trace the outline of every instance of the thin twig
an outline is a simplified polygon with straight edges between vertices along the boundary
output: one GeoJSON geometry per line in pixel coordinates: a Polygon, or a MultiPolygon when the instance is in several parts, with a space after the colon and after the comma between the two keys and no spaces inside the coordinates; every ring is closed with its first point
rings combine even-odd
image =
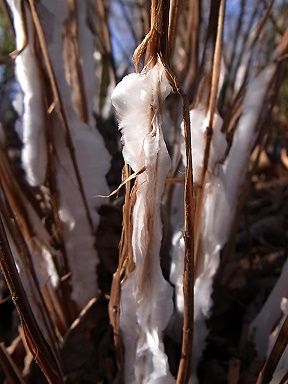
{"type": "Polygon", "coordinates": [[[201,230],[202,214],[204,194],[204,188],[210,153],[210,149],[212,140],[213,132],[214,115],[216,110],[217,102],[218,85],[220,76],[222,52],[223,38],[223,34],[225,14],[226,0],[220,0],[220,7],[218,17],[218,22],[216,39],[213,59],[212,76],[208,108],[208,112],[207,110],[209,121],[206,133],[206,140],[203,165],[201,176],[200,185],[198,189],[195,217],[195,253],[196,273],[197,275],[197,264],[199,260],[200,248],[200,240],[201,230]]]}
{"type": "Polygon", "coordinates": [[[58,106],[62,120],[65,131],[66,137],[67,146],[69,150],[75,173],[83,203],[89,225],[93,232],[93,223],[90,212],[82,180],[76,155],[75,149],[71,135],[69,126],[65,110],[56,79],[56,78],[48,51],[46,40],[42,27],[41,22],[38,15],[35,4],[35,0],[28,0],[30,6],[32,19],[36,29],[38,36],[40,48],[43,55],[44,61],[50,82],[51,87],[53,95],[53,108],[58,106]]]}
{"type": "Polygon", "coordinates": [[[188,99],[183,94],[183,110],[184,130],[186,150],[186,161],[184,198],[184,238],[185,248],[184,263],[183,286],[184,302],[183,327],[181,357],[177,377],[177,384],[184,384],[188,383],[191,376],[190,370],[192,361],[193,330],[194,328],[194,247],[194,227],[195,204],[193,188],[193,179],[192,156],[190,123],[188,99]]]}
{"type": "Polygon", "coordinates": [[[1,217],[0,218],[0,263],[2,270],[4,276],[19,314],[27,342],[31,351],[45,375],[50,383],[64,383],[60,366],[44,337],[39,327],[28,302],[25,290],[19,277],[17,268],[12,255],[1,217]]]}
{"type": "Polygon", "coordinates": [[[279,361],[283,354],[288,343],[288,314],[281,328],[275,343],[264,365],[264,366],[259,375],[256,384],[269,384],[272,378],[274,372],[277,366],[279,361]]]}
{"type": "Polygon", "coordinates": [[[131,191],[130,167],[126,164],[123,169],[123,175],[122,179],[127,181],[125,184],[126,189],[125,194],[125,201],[123,207],[123,221],[121,239],[119,247],[119,252],[120,254],[117,269],[113,276],[111,287],[109,306],[109,315],[110,323],[113,329],[114,341],[118,371],[118,378],[119,384],[124,383],[124,352],[120,326],[120,310],[121,288],[121,283],[126,274],[130,273],[133,266],[132,235],[131,213],[134,205],[133,190],[131,191]]]}
{"type": "Polygon", "coordinates": [[[5,375],[7,380],[9,383],[18,384],[25,384],[25,382],[21,374],[21,373],[9,354],[6,348],[5,347],[4,343],[0,343],[0,365],[5,375]]]}
{"type": "Polygon", "coordinates": [[[180,13],[180,8],[182,4],[182,0],[171,0],[171,5],[170,9],[169,22],[168,39],[169,49],[169,56],[172,57],[173,55],[177,31],[177,27],[180,13]]]}

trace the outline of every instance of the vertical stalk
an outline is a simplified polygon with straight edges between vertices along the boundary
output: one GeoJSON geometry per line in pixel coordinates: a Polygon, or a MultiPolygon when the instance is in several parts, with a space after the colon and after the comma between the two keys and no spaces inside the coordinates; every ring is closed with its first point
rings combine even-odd
{"type": "Polygon", "coordinates": [[[53,96],[53,104],[50,106],[49,111],[50,113],[56,107],[58,107],[62,121],[65,131],[67,147],[68,147],[73,165],[79,189],[82,199],[87,218],[91,231],[93,233],[93,224],[85,192],[81,175],[78,164],[74,146],[69,126],[61,97],[53,68],[48,52],[46,41],[43,30],[41,22],[36,9],[35,0],[28,0],[31,12],[31,15],[39,41],[40,49],[43,55],[44,62],[47,72],[50,83],[53,96]]]}
{"type": "Polygon", "coordinates": [[[203,203],[205,178],[207,171],[210,153],[210,150],[213,133],[213,128],[214,116],[217,105],[217,96],[221,67],[221,61],[223,45],[223,34],[225,14],[226,0],[221,0],[219,10],[217,32],[214,53],[213,60],[212,75],[208,108],[207,114],[208,112],[209,121],[206,133],[206,142],[204,154],[204,160],[202,173],[201,175],[200,188],[198,192],[196,212],[196,218],[195,227],[196,231],[195,236],[195,251],[196,275],[197,273],[197,263],[199,259],[200,248],[201,228],[201,216],[203,203]]]}
{"type": "Polygon", "coordinates": [[[271,382],[273,374],[287,346],[288,340],[288,315],[287,315],[283,324],[281,328],[275,343],[258,377],[256,384],[267,384],[271,382]]]}
{"type": "Polygon", "coordinates": [[[177,26],[179,18],[181,2],[181,0],[171,0],[171,5],[169,19],[168,42],[169,40],[169,54],[170,58],[172,58],[174,50],[176,38],[177,30],[177,26]]]}
{"type": "Polygon", "coordinates": [[[181,384],[188,383],[191,375],[192,350],[193,340],[194,314],[194,231],[193,225],[194,227],[195,204],[193,188],[192,150],[191,145],[191,136],[189,112],[189,104],[187,99],[183,94],[183,107],[184,129],[186,149],[186,162],[184,192],[184,236],[185,248],[184,263],[183,286],[184,302],[183,327],[181,357],[177,377],[177,384],[181,384]]]}

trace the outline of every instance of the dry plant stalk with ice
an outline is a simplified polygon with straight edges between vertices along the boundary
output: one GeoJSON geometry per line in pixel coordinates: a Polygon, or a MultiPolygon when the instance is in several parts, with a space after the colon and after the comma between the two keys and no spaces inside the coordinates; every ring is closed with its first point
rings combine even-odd
{"type": "Polygon", "coordinates": [[[169,372],[167,357],[164,352],[163,339],[163,331],[166,327],[172,314],[173,307],[172,298],[172,288],[162,275],[159,256],[162,234],[162,226],[160,214],[161,197],[164,191],[165,181],[170,168],[170,158],[163,137],[161,112],[165,98],[169,95],[172,89],[166,77],[165,69],[160,61],[152,68],[145,70],[140,74],[130,74],[119,83],[113,92],[112,99],[119,121],[119,126],[122,135],[123,153],[125,161],[135,173],[144,168],[143,172],[137,176],[135,198],[132,216],[132,243],[133,261],[136,267],[123,284],[121,291],[120,312],[120,324],[125,350],[125,382],[172,383],[175,381],[169,372]]]}
{"type": "MultiPolygon", "coordinates": [[[[213,281],[221,263],[221,252],[230,239],[237,215],[252,150],[259,138],[272,101],[271,95],[287,51],[288,33],[284,33],[270,58],[262,63],[261,35],[274,3],[264,7],[260,18],[256,4],[242,47],[227,49],[225,0],[211,2],[208,17],[201,18],[202,2],[178,0],[151,0],[151,13],[145,7],[150,25],[138,14],[137,37],[145,36],[133,55],[137,73],[129,73],[114,87],[120,76],[113,61],[106,67],[113,54],[113,42],[106,7],[100,2],[73,0],[62,1],[6,0],[16,36],[15,74],[18,85],[14,105],[19,115],[16,128],[21,139],[21,163],[26,180],[19,179],[13,163],[9,158],[5,140],[1,131],[0,154],[0,213],[1,267],[17,306],[28,347],[50,383],[63,383],[67,375],[62,347],[92,308],[105,301],[107,339],[113,338],[108,323],[108,310],[114,338],[116,374],[110,372],[110,379],[126,383],[168,384],[197,383],[197,366],[205,348],[208,331],[206,324],[212,308],[213,281]],[[106,177],[111,160],[103,139],[94,118],[95,107],[102,109],[101,123],[111,112],[109,95],[113,87],[112,98],[121,137],[124,166],[121,187],[125,186],[122,230],[118,266],[113,277],[110,297],[103,289],[97,270],[101,256],[95,246],[95,237],[100,221],[98,210],[105,200],[98,196],[109,195],[106,177]],[[96,73],[99,57],[103,59],[101,70],[96,73]],[[175,350],[169,349],[168,340],[173,340],[175,350]],[[96,26],[92,22],[94,13],[98,16],[96,26]],[[253,33],[247,36],[253,24],[253,33]],[[100,95],[96,101],[96,88],[100,95]]],[[[263,308],[250,327],[259,357],[268,356],[256,384],[282,384],[288,369],[287,349],[281,340],[287,338],[287,261],[279,279],[263,308]]],[[[21,380],[21,375],[5,357],[5,367],[21,380]]],[[[241,14],[235,32],[241,27],[241,14]]],[[[124,6],[122,15],[129,19],[124,6]]],[[[7,357],[3,347],[0,352],[7,357]]]]}

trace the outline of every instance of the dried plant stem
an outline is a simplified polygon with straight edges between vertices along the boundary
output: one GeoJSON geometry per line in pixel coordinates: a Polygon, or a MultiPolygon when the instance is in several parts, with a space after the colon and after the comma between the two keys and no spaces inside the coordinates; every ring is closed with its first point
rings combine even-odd
{"type": "MultiPolygon", "coordinates": [[[[39,248],[39,246],[33,239],[37,233],[35,233],[35,229],[31,220],[31,212],[28,208],[31,200],[27,201],[19,185],[11,167],[4,149],[0,148],[0,172],[1,186],[4,193],[7,204],[6,204],[10,212],[5,217],[15,217],[14,231],[11,230],[11,233],[17,231],[15,238],[15,242],[19,249],[19,252],[26,254],[25,259],[29,264],[29,268],[39,292],[42,300],[42,295],[40,292],[38,281],[33,263],[30,257],[30,253],[27,248],[26,241],[29,241],[34,247],[39,248]]],[[[47,240],[38,237],[38,241],[43,245],[50,249],[50,245],[47,240]]],[[[52,334],[53,325],[49,324],[52,326],[47,326],[47,330],[51,330],[52,334]]],[[[43,312],[46,307],[44,298],[43,301],[43,312]]],[[[4,205],[0,210],[4,216],[4,205]]],[[[8,218],[7,220],[7,226],[11,224],[8,218]]],[[[57,305],[56,300],[52,300],[56,307],[57,305]]],[[[49,318],[49,315],[44,315],[44,318],[49,318]]],[[[57,299],[61,299],[60,298],[57,294],[57,299]]],[[[65,314],[61,311],[63,315],[65,314]]],[[[43,226],[44,232],[45,230],[43,226]]]]}
{"type": "Polygon", "coordinates": [[[123,207],[123,226],[120,244],[120,256],[116,272],[114,273],[111,288],[109,307],[109,313],[110,323],[113,329],[114,341],[118,370],[118,380],[119,384],[124,383],[124,353],[120,327],[120,310],[121,288],[121,283],[127,272],[131,272],[133,261],[132,246],[131,242],[132,234],[131,214],[133,206],[133,198],[131,195],[130,167],[126,164],[123,169],[123,174],[122,178],[125,182],[126,191],[125,192],[125,201],[123,207]]]}
{"type": "Polygon", "coordinates": [[[69,81],[71,84],[72,92],[74,93],[74,97],[75,103],[80,120],[84,122],[84,123],[88,123],[88,116],[87,103],[84,83],[82,70],[80,62],[79,54],[78,35],[77,12],[78,11],[77,6],[76,0],[68,0],[67,5],[69,12],[68,18],[64,24],[65,31],[64,36],[64,55],[66,55],[65,66],[66,64],[66,73],[69,77],[69,81]]]}
{"type": "Polygon", "coordinates": [[[203,206],[205,180],[207,171],[211,144],[213,133],[213,125],[215,112],[216,110],[218,86],[220,76],[222,52],[223,38],[223,34],[225,14],[226,0],[221,0],[219,10],[217,32],[214,53],[213,59],[212,76],[208,109],[207,114],[208,112],[209,121],[206,133],[206,143],[204,153],[203,169],[201,175],[200,187],[197,190],[197,198],[195,218],[195,253],[196,273],[195,277],[197,277],[197,264],[200,258],[201,246],[201,230],[202,222],[201,218],[203,206]]]}
{"type": "MultiPolygon", "coordinates": [[[[183,110],[186,150],[186,154],[187,166],[185,172],[185,180],[184,184],[185,188],[184,197],[184,237],[185,245],[184,268],[183,280],[184,298],[184,312],[181,357],[177,377],[177,384],[188,383],[191,374],[190,370],[192,359],[193,329],[194,315],[194,233],[193,228],[195,208],[194,210],[193,183],[192,156],[189,108],[189,104],[185,95],[177,83],[177,79],[170,69],[169,62],[168,41],[168,37],[167,33],[169,24],[169,3],[167,2],[152,0],[151,11],[151,27],[150,31],[143,41],[135,51],[134,56],[135,66],[138,70],[141,57],[146,50],[145,64],[147,65],[155,63],[159,56],[165,68],[167,77],[171,85],[176,92],[180,94],[183,100],[183,110]]],[[[171,17],[176,17],[178,13],[172,10],[170,19],[170,23],[172,22],[171,17]]],[[[172,38],[173,27],[170,28],[170,38],[172,38]]]]}
{"type": "Polygon", "coordinates": [[[169,19],[169,29],[168,33],[169,51],[169,56],[172,57],[174,50],[176,37],[177,31],[177,27],[180,13],[180,9],[183,1],[181,0],[171,0],[170,14],[169,19]]]}
{"type": "Polygon", "coordinates": [[[25,381],[24,381],[20,372],[18,368],[13,361],[11,357],[5,347],[4,343],[0,343],[0,365],[9,383],[18,384],[25,384],[25,381]]]}
{"type": "Polygon", "coordinates": [[[62,374],[58,359],[57,359],[44,338],[43,334],[39,328],[26,296],[26,293],[20,280],[15,262],[12,254],[10,248],[2,220],[0,217],[0,263],[2,271],[17,309],[23,328],[28,346],[44,373],[49,383],[64,383],[62,374]]]}
{"type": "Polygon", "coordinates": [[[200,14],[201,8],[200,0],[195,0],[191,2],[190,7],[191,7],[189,15],[187,30],[190,31],[189,43],[187,57],[188,57],[187,62],[185,66],[184,77],[184,89],[189,91],[189,96],[192,96],[193,92],[193,86],[198,65],[199,47],[200,18],[200,14]]]}
{"type": "Polygon", "coordinates": [[[145,51],[146,52],[144,65],[148,66],[152,66],[153,67],[156,63],[159,56],[162,61],[168,65],[169,54],[168,53],[168,40],[169,18],[170,0],[152,0],[151,5],[151,25],[150,30],[140,45],[136,49],[133,56],[136,71],[140,71],[140,61],[145,51]]]}
{"type": "Polygon", "coordinates": [[[104,61],[102,69],[104,73],[104,65],[108,65],[109,75],[110,79],[110,83],[115,86],[117,82],[117,78],[116,67],[114,59],[112,50],[111,35],[108,26],[108,18],[106,12],[105,5],[105,1],[97,1],[93,3],[95,3],[96,15],[96,31],[99,41],[102,52],[101,51],[104,61]]]}
{"type": "Polygon", "coordinates": [[[269,6],[266,6],[266,9],[264,14],[258,23],[257,23],[255,32],[254,32],[252,41],[250,42],[249,47],[250,51],[252,49],[259,39],[261,33],[272,11],[272,10],[275,0],[271,0],[269,6]]]}
{"type": "Polygon", "coordinates": [[[227,378],[228,384],[238,384],[240,376],[240,362],[238,359],[232,358],[229,362],[228,374],[227,378]]]}
{"type": "Polygon", "coordinates": [[[213,125],[214,116],[216,108],[218,88],[219,81],[221,68],[221,62],[223,46],[223,34],[225,14],[226,0],[221,0],[218,19],[217,35],[216,38],[214,54],[213,59],[212,78],[211,85],[209,103],[208,107],[209,123],[209,129],[212,129],[213,125]]]}
{"type": "Polygon", "coordinates": [[[39,284],[36,274],[35,267],[32,260],[30,253],[16,221],[13,223],[10,218],[13,216],[13,212],[11,211],[10,207],[6,208],[0,199],[0,210],[3,220],[5,224],[5,227],[12,237],[18,252],[25,266],[25,270],[26,272],[23,278],[30,280],[31,286],[32,287],[31,291],[34,289],[36,293],[35,298],[35,302],[37,299],[37,306],[42,318],[44,328],[49,336],[50,340],[50,343],[53,347],[55,344],[54,352],[56,356],[58,354],[57,349],[57,343],[58,339],[55,332],[46,303],[44,295],[41,290],[39,284]]]}
{"type": "Polygon", "coordinates": [[[288,343],[288,314],[281,328],[275,343],[258,377],[256,384],[269,384],[280,359],[283,354],[288,343]]]}
{"type": "Polygon", "coordinates": [[[230,83],[234,84],[237,71],[241,63],[245,50],[247,53],[247,46],[249,39],[249,35],[258,13],[259,9],[260,0],[256,0],[254,6],[253,10],[249,19],[247,23],[242,22],[242,25],[246,27],[246,29],[242,31],[243,37],[241,42],[240,47],[238,47],[239,51],[239,55],[236,54],[236,46],[238,45],[235,45],[235,52],[232,57],[230,67],[229,65],[230,72],[229,70],[228,77],[230,83]]]}
{"type": "Polygon", "coordinates": [[[191,375],[190,371],[192,360],[193,329],[194,317],[194,226],[195,204],[193,189],[193,180],[192,157],[190,124],[189,111],[189,106],[187,98],[183,94],[183,107],[184,129],[186,149],[186,162],[184,190],[184,236],[185,248],[184,263],[183,286],[184,302],[183,327],[181,357],[177,377],[177,384],[183,384],[188,383],[191,375]]]}
{"type": "Polygon", "coordinates": [[[241,33],[243,26],[243,22],[245,14],[245,9],[247,5],[247,0],[240,0],[240,11],[238,15],[236,24],[234,32],[232,36],[231,41],[233,41],[231,56],[231,60],[230,58],[228,69],[227,67],[228,76],[237,53],[237,44],[239,36],[241,33]]]}
{"type": "MultiPolygon", "coordinates": [[[[70,278],[71,274],[63,231],[63,224],[60,219],[59,215],[60,205],[60,197],[56,180],[56,167],[55,162],[56,154],[53,145],[53,137],[51,130],[47,128],[47,141],[49,144],[48,159],[47,182],[50,193],[50,198],[55,227],[57,242],[59,242],[62,256],[61,261],[56,260],[57,269],[60,278],[61,302],[67,328],[72,323],[76,316],[77,312],[76,304],[71,299],[71,295],[70,278]]],[[[48,118],[48,126],[50,119],[50,115],[48,118]]]]}
{"type": "Polygon", "coordinates": [[[58,87],[52,64],[49,56],[45,36],[42,27],[41,22],[37,13],[34,0],[28,0],[30,6],[32,19],[38,36],[40,48],[43,55],[45,65],[48,75],[53,95],[53,102],[51,106],[51,113],[55,107],[59,107],[60,115],[62,119],[63,125],[65,130],[67,146],[69,150],[75,173],[83,203],[89,225],[93,232],[93,224],[87,200],[85,193],[81,176],[71,135],[66,115],[63,104],[58,87]]]}
{"type": "Polygon", "coordinates": [[[279,384],[287,384],[288,382],[288,371],[284,376],[279,384]]]}

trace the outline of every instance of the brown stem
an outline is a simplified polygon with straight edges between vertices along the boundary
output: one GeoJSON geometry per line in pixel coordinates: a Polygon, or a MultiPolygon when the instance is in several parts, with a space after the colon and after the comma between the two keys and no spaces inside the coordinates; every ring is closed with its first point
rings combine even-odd
{"type": "MultiPolygon", "coordinates": [[[[133,262],[131,238],[132,238],[132,233],[131,212],[133,203],[131,197],[131,183],[130,180],[126,183],[125,202],[123,208],[123,227],[120,245],[120,254],[119,261],[116,272],[114,273],[111,288],[109,307],[109,313],[110,323],[113,329],[114,341],[118,370],[118,378],[119,384],[124,383],[124,354],[120,326],[120,310],[121,288],[121,281],[125,275],[125,271],[130,269],[129,265],[133,262]]],[[[126,164],[123,169],[123,180],[129,179],[130,173],[129,166],[126,164]]]]}
{"type": "Polygon", "coordinates": [[[209,104],[208,108],[209,122],[209,126],[211,130],[213,126],[214,115],[216,108],[218,87],[221,69],[221,62],[223,46],[223,34],[225,14],[226,0],[221,0],[218,19],[218,23],[216,40],[213,61],[212,77],[211,86],[209,104]]]}
{"type": "Polygon", "coordinates": [[[192,90],[198,66],[199,46],[200,20],[201,22],[201,7],[200,0],[195,0],[191,2],[191,8],[189,11],[188,31],[190,31],[189,42],[188,50],[187,55],[188,58],[185,67],[185,71],[183,71],[184,75],[184,90],[188,89],[192,96],[193,92],[192,90]]]}
{"type": "Polygon", "coordinates": [[[168,40],[169,18],[170,0],[152,0],[151,5],[151,25],[150,30],[140,45],[136,49],[133,56],[136,71],[139,71],[140,67],[140,61],[145,52],[145,57],[144,64],[147,66],[153,66],[156,64],[158,57],[161,57],[162,61],[169,65],[168,61],[169,57],[168,52],[168,40]]]}
{"type": "Polygon", "coordinates": [[[5,347],[4,343],[0,343],[0,365],[9,383],[18,384],[25,384],[25,382],[18,368],[12,359],[5,347]]]}
{"type": "Polygon", "coordinates": [[[212,76],[208,109],[209,123],[206,132],[206,143],[204,153],[204,160],[197,200],[195,228],[195,237],[196,273],[195,278],[197,275],[197,264],[199,260],[199,255],[201,251],[201,236],[202,210],[204,195],[205,180],[207,171],[210,154],[210,150],[213,133],[213,126],[215,110],[216,110],[218,86],[221,68],[222,47],[225,12],[226,0],[221,0],[219,9],[217,33],[214,52],[213,63],[212,76]]]}
{"type": "Polygon", "coordinates": [[[75,104],[80,120],[87,124],[89,119],[88,116],[87,103],[84,82],[79,52],[79,38],[77,18],[77,12],[78,12],[76,0],[67,0],[68,16],[64,24],[63,43],[64,41],[64,62],[67,76],[68,73],[69,79],[69,84],[71,87],[75,104]]]}
{"type": "Polygon", "coordinates": [[[172,57],[174,50],[176,38],[177,29],[178,21],[180,13],[181,0],[171,0],[171,5],[169,19],[168,41],[169,45],[169,56],[172,57]]]}
{"type": "Polygon", "coordinates": [[[69,150],[75,173],[83,203],[89,225],[93,232],[93,224],[87,200],[84,189],[83,183],[80,172],[79,167],[77,160],[75,149],[71,135],[66,115],[56,79],[52,64],[48,52],[47,45],[43,29],[42,28],[41,22],[37,13],[35,5],[35,0],[28,0],[30,6],[32,19],[38,36],[40,48],[42,52],[52,91],[54,99],[52,109],[58,105],[59,109],[65,131],[67,146],[69,150]]]}
{"type": "Polygon", "coordinates": [[[189,111],[189,106],[187,98],[183,95],[183,109],[184,127],[186,150],[186,163],[187,165],[185,170],[184,211],[184,236],[185,248],[184,263],[183,286],[184,302],[183,327],[181,357],[177,377],[177,384],[181,384],[188,383],[191,375],[192,350],[193,340],[194,308],[194,231],[193,227],[194,223],[195,205],[193,189],[192,151],[191,146],[191,137],[189,111]]]}
{"type": "Polygon", "coordinates": [[[270,354],[265,363],[263,368],[258,377],[256,384],[266,384],[270,383],[271,379],[280,359],[284,352],[288,342],[288,315],[286,318],[281,328],[275,343],[270,354]]]}
{"type": "Polygon", "coordinates": [[[12,255],[1,217],[0,218],[0,263],[3,274],[8,286],[17,309],[25,334],[27,342],[32,353],[50,383],[64,383],[60,366],[37,324],[26,295],[24,288],[20,279],[14,259],[12,255]]]}

